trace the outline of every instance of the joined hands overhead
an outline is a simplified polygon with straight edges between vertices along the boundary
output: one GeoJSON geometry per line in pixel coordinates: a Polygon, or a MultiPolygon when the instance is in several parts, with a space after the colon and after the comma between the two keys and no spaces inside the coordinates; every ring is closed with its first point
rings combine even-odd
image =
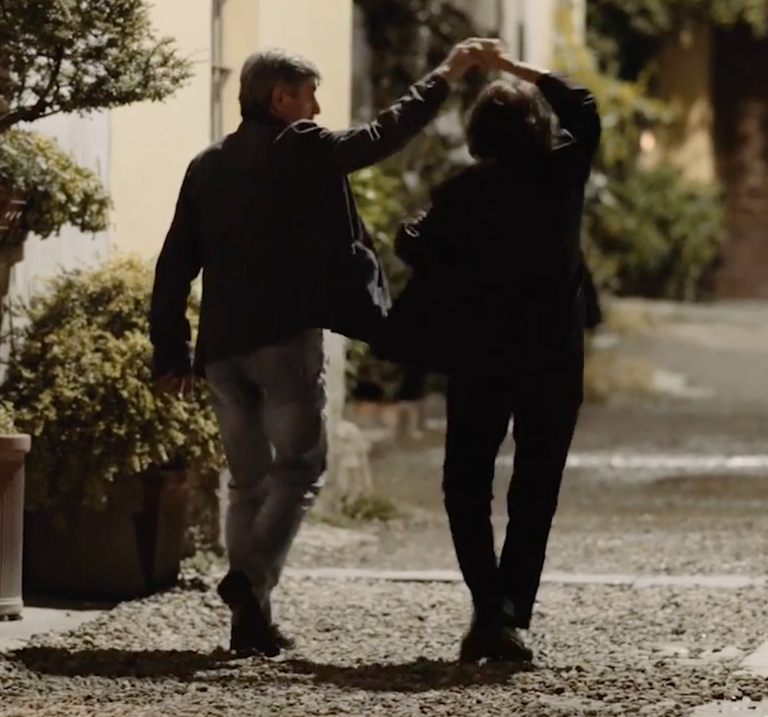
{"type": "Polygon", "coordinates": [[[449,80],[459,80],[471,69],[477,67],[487,70],[499,70],[511,73],[523,80],[535,83],[546,71],[538,69],[526,63],[514,60],[508,53],[501,39],[485,38],[470,38],[456,44],[437,71],[449,80]]]}

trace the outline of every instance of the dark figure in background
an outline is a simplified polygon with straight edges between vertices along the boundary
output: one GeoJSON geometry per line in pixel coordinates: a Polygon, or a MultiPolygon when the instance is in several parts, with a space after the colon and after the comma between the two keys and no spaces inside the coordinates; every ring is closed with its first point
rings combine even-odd
{"type": "Polygon", "coordinates": [[[478,162],[433,190],[431,211],[403,227],[397,239],[398,256],[414,269],[411,280],[395,303],[374,349],[383,358],[447,374],[447,431],[444,468],[444,498],[457,557],[474,603],[473,623],[462,641],[461,660],[533,658],[519,631],[529,627],[562,476],[582,401],[585,314],[584,267],[579,238],[585,187],[602,128],[593,95],[565,79],[500,56],[496,66],[515,75],[512,81],[495,81],[482,92],[467,126],[469,149],[478,162]],[[513,416],[516,454],[508,498],[509,521],[500,561],[496,554],[490,517],[495,461],[513,416]]]}

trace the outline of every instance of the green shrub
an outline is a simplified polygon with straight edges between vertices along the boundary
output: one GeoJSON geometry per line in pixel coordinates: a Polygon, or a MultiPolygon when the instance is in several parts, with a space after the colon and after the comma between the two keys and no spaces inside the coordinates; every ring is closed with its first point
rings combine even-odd
{"type": "Polygon", "coordinates": [[[58,233],[63,226],[69,224],[87,234],[107,229],[111,202],[98,176],[89,169],[77,165],[69,153],[65,152],[54,140],[38,133],[13,129],[0,135],[0,185],[24,193],[27,203],[22,219],[8,240],[11,244],[20,243],[29,231],[44,239],[58,233]]]}
{"type": "Polygon", "coordinates": [[[567,10],[559,10],[557,18],[559,36],[555,66],[568,72],[593,91],[599,104],[603,128],[600,147],[588,188],[584,216],[584,242],[585,255],[598,287],[623,295],[638,295],[655,298],[696,299],[702,292],[702,280],[711,266],[725,232],[723,215],[716,186],[687,182],[679,171],[664,165],[645,171],[639,168],[640,138],[643,129],[671,124],[676,118],[667,105],[650,97],[644,77],[634,82],[625,81],[600,70],[594,52],[575,41],[567,10]]]}
{"type": "Polygon", "coordinates": [[[12,435],[17,433],[15,422],[15,413],[12,405],[6,401],[0,402],[0,435],[12,435]]]}
{"type": "Polygon", "coordinates": [[[376,494],[367,494],[354,497],[343,496],[341,503],[341,515],[353,521],[376,521],[387,522],[398,518],[401,514],[398,508],[389,498],[376,494]]]}
{"type": "MultiPolygon", "coordinates": [[[[202,390],[190,401],[155,393],[152,385],[147,315],[153,277],[152,267],[134,257],[119,257],[96,269],[71,271],[52,280],[49,290],[37,296],[20,312],[21,326],[13,337],[6,382],[0,389],[0,399],[14,404],[18,429],[33,436],[33,448],[27,463],[27,506],[33,509],[78,503],[93,507],[104,506],[109,483],[143,471],[152,466],[178,461],[203,471],[223,466],[216,421],[202,390]]],[[[199,307],[194,294],[190,301],[191,314],[196,315],[199,307]]]]}
{"type": "Polygon", "coordinates": [[[676,167],[661,165],[648,171],[636,170],[623,180],[612,182],[609,189],[611,200],[598,206],[590,227],[591,239],[605,258],[612,263],[616,294],[684,300],[699,299],[702,279],[715,260],[724,235],[724,219],[716,187],[686,181],[676,167]]]}
{"type": "MultiPolygon", "coordinates": [[[[357,172],[350,179],[360,214],[374,241],[394,297],[400,292],[407,281],[408,270],[394,254],[394,236],[404,217],[405,188],[402,179],[378,167],[372,167],[357,172]]],[[[347,353],[347,394],[355,397],[364,385],[373,390],[377,397],[390,398],[396,393],[402,379],[400,367],[390,363],[380,361],[373,356],[368,346],[361,342],[349,341],[347,353]]]]}

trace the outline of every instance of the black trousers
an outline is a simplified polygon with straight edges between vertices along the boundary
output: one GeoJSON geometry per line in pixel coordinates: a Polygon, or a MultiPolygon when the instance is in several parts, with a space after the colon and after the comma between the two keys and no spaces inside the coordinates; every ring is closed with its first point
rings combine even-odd
{"type": "Polygon", "coordinates": [[[479,618],[495,615],[506,598],[514,605],[517,627],[528,628],[540,582],[552,520],[557,506],[563,471],[572,440],[583,395],[583,347],[579,346],[548,363],[489,372],[488,365],[466,366],[449,373],[447,391],[447,426],[443,486],[445,503],[458,561],[479,618]],[[500,559],[496,556],[491,516],[495,463],[500,446],[506,437],[510,418],[514,419],[513,435],[515,443],[514,469],[508,494],[508,525],[500,559]]]}

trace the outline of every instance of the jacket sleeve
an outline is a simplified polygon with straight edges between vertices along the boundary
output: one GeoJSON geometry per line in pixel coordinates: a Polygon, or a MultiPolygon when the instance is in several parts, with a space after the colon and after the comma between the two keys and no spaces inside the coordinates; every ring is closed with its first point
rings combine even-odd
{"type": "Polygon", "coordinates": [[[560,121],[561,127],[570,133],[576,141],[587,165],[591,165],[600,142],[601,132],[601,121],[595,96],[587,89],[577,85],[563,76],[553,73],[547,73],[539,79],[538,86],[560,121]]]}
{"type": "Polygon", "coordinates": [[[153,370],[155,377],[171,373],[181,373],[190,370],[192,362],[191,335],[190,326],[186,313],[192,282],[200,272],[202,262],[194,222],[190,184],[191,184],[192,163],[188,169],[181,188],[172,222],[156,265],[149,316],[150,338],[154,350],[153,361],[153,370]]]}
{"type": "Polygon", "coordinates": [[[416,83],[409,89],[408,93],[382,112],[370,123],[353,128],[337,131],[330,131],[310,121],[303,120],[295,123],[285,130],[278,140],[301,143],[303,157],[310,156],[317,166],[327,167],[335,173],[345,175],[383,160],[401,149],[430,122],[434,119],[449,93],[449,85],[445,78],[433,72],[416,83]]]}

